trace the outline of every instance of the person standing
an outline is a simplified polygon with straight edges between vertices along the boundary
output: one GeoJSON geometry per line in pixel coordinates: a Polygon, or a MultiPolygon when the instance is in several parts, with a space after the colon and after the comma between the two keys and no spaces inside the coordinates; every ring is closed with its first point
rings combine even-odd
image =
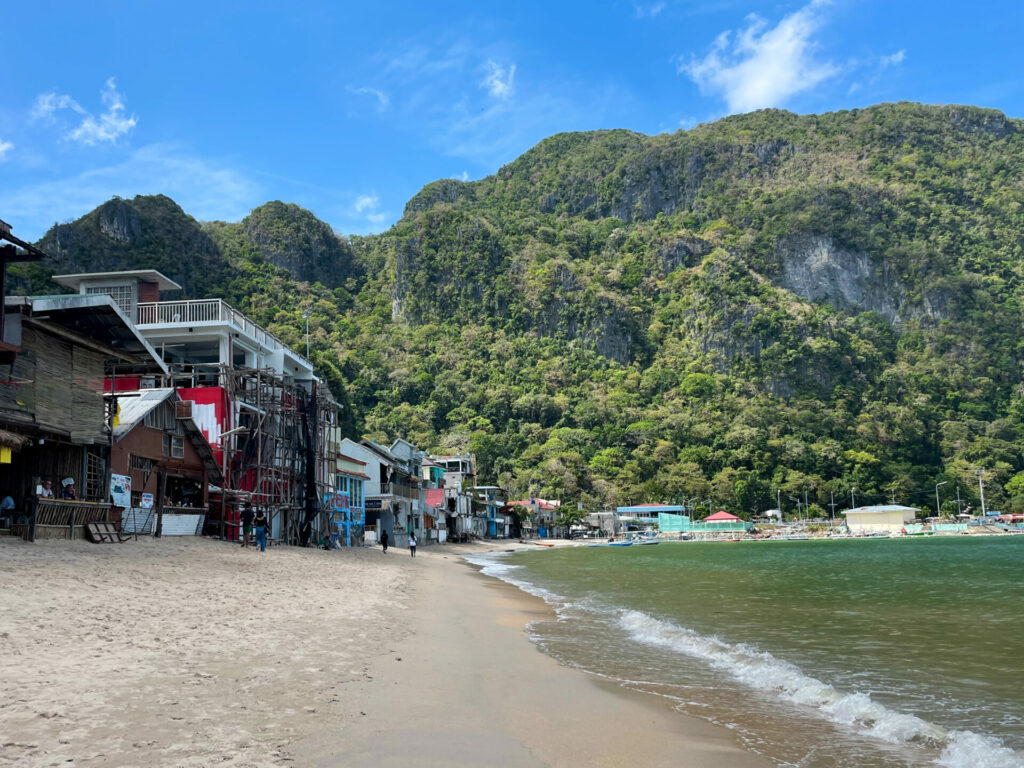
{"type": "Polygon", "coordinates": [[[250,540],[255,513],[253,510],[251,502],[246,502],[243,508],[241,515],[242,532],[243,540],[241,545],[243,548],[248,547],[250,540]]]}
{"type": "Polygon", "coordinates": [[[409,541],[410,552],[412,557],[416,557],[416,550],[417,542],[414,533],[410,532],[409,541]]]}
{"type": "Polygon", "coordinates": [[[266,547],[268,519],[265,510],[261,508],[256,514],[254,520],[256,540],[259,545],[261,552],[265,552],[266,547]]]}
{"type": "Polygon", "coordinates": [[[381,536],[381,542],[384,554],[387,553],[389,541],[389,537],[387,531],[383,529],[381,536]]]}

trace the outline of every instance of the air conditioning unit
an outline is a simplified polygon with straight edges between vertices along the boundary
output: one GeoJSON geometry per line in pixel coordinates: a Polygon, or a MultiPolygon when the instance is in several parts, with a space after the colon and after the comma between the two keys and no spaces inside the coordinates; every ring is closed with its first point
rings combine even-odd
{"type": "Polygon", "coordinates": [[[183,400],[175,403],[175,415],[177,419],[191,419],[193,415],[193,411],[194,401],[190,400],[183,400]]]}

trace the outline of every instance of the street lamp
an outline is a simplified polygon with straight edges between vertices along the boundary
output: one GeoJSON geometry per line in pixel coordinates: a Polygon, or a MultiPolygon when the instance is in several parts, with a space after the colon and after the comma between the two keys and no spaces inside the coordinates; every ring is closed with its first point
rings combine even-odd
{"type": "Polygon", "coordinates": [[[979,469],[975,471],[977,473],[979,482],[980,498],[982,510],[982,519],[984,519],[986,515],[986,511],[984,494],[983,483],[983,474],[984,470],[979,469]]]}
{"type": "Polygon", "coordinates": [[[941,518],[941,508],[940,503],[939,488],[947,483],[947,481],[943,481],[935,485],[936,501],[936,506],[937,518],[941,518]]]}
{"type": "Polygon", "coordinates": [[[303,317],[305,318],[306,332],[306,359],[309,360],[309,318],[311,313],[308,311],[303,313],[303,317]]]}

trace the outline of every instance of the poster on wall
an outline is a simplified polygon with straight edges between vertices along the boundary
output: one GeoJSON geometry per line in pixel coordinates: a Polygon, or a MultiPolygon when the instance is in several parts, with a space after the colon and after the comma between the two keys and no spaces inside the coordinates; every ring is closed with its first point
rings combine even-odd
{"type": "Polygon", "coordinates": [[[131,480],[130,476],[111,473],[111,495],[114,506],[125,508],[131,507],[131,480]]]}
{"type": "Polygon", "coordinates": [[[143,493],[141,497],[140,507],[145,509],[149,509],[153,508],[154,504],[154,497],[152,493],[143,493]]]}

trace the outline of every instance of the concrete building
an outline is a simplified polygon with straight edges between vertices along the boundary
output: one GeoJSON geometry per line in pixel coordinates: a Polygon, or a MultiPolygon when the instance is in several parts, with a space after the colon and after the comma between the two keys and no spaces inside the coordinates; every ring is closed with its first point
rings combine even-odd
{"type": "Polygon", "coordinates": [[[899,505],[877,505],[845,510],[840,513],[846,516],[846,523],[851,532],[869,532],[878,531],[891,532],[898,531],[916,519],[917,509],[899,505]]]}
{"type": "Polygon", "coordinates": [[[140,376],[129,370],[115,371],[111,377],[115,392],[157,387],[174,387],[182,400],[191,402],[193,418],[212,448],[225,480],[212,496],[207,524],[208,532],[236,539],[240,534],[238,519],[241,502],[248,500],[269,512],[272,537],[302,544],[328,536],[330,513],[323,500],[334,497],[337,411],[337,405],[313,372],[312,364],[259,324],[220,299],[166,300],[164,294],[180,291],[181,286],[153,269],[60,275],[52,279],[77,293],[81,299],[112,300],[166,364],[165,376],[140,376]]]}

